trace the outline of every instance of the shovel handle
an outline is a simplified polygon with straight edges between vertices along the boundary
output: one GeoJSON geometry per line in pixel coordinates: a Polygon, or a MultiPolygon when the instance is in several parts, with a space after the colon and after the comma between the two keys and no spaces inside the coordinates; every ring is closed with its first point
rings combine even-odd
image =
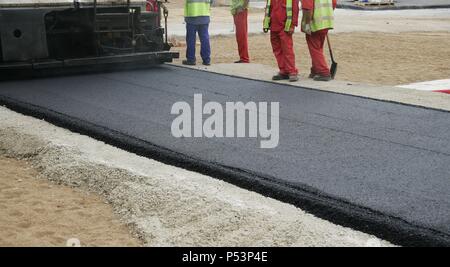
{"type": "Polygon", "coordinates": [[[330,55],[332,62],[335,62],[332,49],[331,44],[328,33],[326,37],[328,46],[330,54],[330,55]]]}

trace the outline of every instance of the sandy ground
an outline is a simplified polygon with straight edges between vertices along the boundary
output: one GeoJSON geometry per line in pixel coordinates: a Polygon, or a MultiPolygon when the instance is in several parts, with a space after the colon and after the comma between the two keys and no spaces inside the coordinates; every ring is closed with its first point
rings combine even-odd
{"type": "MultiPolygon", "coordinates": [[[[450,78],[450,9],[401,10],[391,11],[364,11],[337,9],[335,15],[336,19],[335,28],[330,35],[336,59],[339,64],[337,80],[383,85],[396,85],[450,78]]],[[[210,34],[212,38],[212,57],[213,63],[229,63],[238,59],[236,42],[234,36],[233,20],[228,7],[213,7],[210,28],[210,34]]],[[[261,25],[263,16],[263,9],[251,7],[248,20],[250,36],[249,41],[251,59],[253,63],[276,66],[270,45],[269,36],[262,33],[261,25]]],[[[168,26],[171,39],[184,59],[185,49],[185,26],[183,16],[182,0],[174,0],[167,4],[170,11],[168,26]]],[[[297,31],[295,38],[296,61],[304,78],[309,74],[310,58],[305,39],[303,34],[297,31]]]]}
{"type": "MultiPolygon", "coordinates": [[[[237,187],[216,179],[167,165],[123,151],[90,138],[76,134],[43,121],[24,116],[0,107],[0,153],[11,157],[24,159],[44,177],[49,180],[83,190],[100,194],[112,205],[114,212],[142,238],[147,246],[390,246],[391,244],[369,235],[322,220],[295,207],[237,187]]],[[[97,231],[98,235],[110,235],[106,229],[98,227],[98,216],[91,218],[85,218],[85,223],[97,231]]],[[[75,202],[74,207],[80,215],[89,213],[89,205],[75,202]]],[[[48,231],[56,231],[62,224],[51,224],[57,217],[45,216],[49,223],[48,231]]],[[[0,203],[10,207],[14,216],[20,216],[16,200],[9,203],[0,203]]],[[[31,190],[33,194],[47,195],[52,199],[60,199],[47,194],[44,185],[42,190],[31,190]]],[[[32,203],[22,203],[24,207],[35,209],[32,203]]],[[[19,227],[20,223],[16,220],[11,222],[12,227],[19,227]]],[[[60,197],[66,193],[62,191],[54,193],[60,197]]],[[[67,197],[68,203],[73,202],[71,197],[67,197]]],[[[32,196],[25,201],[34,201],[32,196]]],[[[81,231],[78,237],[83,237],[81,231]]]]}
{"type": "Polygon", "coordinates": [[[140,246],[142,242],[131,236],[128,228],[120,222],[116,215],[114,215],[112,209],[103,199],[96,195],[83,193],[68,187],[51,183],[46,179],[38,179],[39,173],[25,162],[0,156],[0,246],[66,246],[67,240],[74,238],[80,240],[82,246],[140,246]]]}
{"type": "MultiPolygon", "coordinates": [[[[395,33],[425,31],[428,32],[450,32],[450,9],[444,9],[401,10],[387,11],[363,11],[343,9],[337,9],[335,13],[335,27],[334,32],[338,33],[361,32],[376,32],[395,33]]],[[[210,35],[223,35],[232,34],[234,25],[233,20],[228,7],[212,7],[211,14],[210,35]]],[[[185,36],[185,27],[183,15],[183,9],[180,3],[184,0],[173,0],[167,4],[169,11],[168,27],[170,35],[181,36],[185,36]]],[[[262,33],[263,8],[252,8],[249,13],[248,21],[250,33],[262,33]]]]}
{"type": "MultiPolygon", "coordinates": [[[[331,39],[335,54],[335,59],[339,63],[337,79],[339,80],[384,85],[397,85],[417,82],[450,78],[450,33],[437,33],[414,32],[398,34],[386,33],[348,33],[332,34],[331,39]]],[[[276,63],[271,50],[269,35],[256,34],[249,37],[249,49],[252,62],[276,67],[276,63]]],[[[231,36],[216,36],[211,39],[213,63],[229,63],[238,59],[235,39],[231,36]]],[[[296,33],[295,38],[296,61],[303,79],[309,74],[310,58],[303,33],[296,33]]],[[[181,52],[181,58],[185,58],[185,47],[176,47],[175,49],[181,52]]],[[[183,46],[182,41],[179,45],[183,46]]]]}

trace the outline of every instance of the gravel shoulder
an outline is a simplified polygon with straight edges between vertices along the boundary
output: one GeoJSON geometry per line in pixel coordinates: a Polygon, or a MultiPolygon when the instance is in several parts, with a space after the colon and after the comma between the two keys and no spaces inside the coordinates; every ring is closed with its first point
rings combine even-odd
{"type": "Polygon", "coordinates": [[[293,206],[239,188],[213,178],[165,165],[118,149],[84,136],[79,135],[51,125],[45,122],[21,115],[0,107],[0,151],[2,155],[25,160],[43,176],[52,181],[88,192],[100,194],[111,204],[116,215],[132,229],[144,242],[146,246],[391,246],[391,244],[369,235],[336,225],[317,218],[293,206]]]}

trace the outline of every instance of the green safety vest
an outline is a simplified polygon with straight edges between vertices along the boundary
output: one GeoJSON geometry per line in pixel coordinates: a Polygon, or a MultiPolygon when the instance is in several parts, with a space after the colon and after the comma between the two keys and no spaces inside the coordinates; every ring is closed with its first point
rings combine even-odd
{"type": "Polygon", "coordinates": [[[314,32],[325,29],[333,29],[334,25],[334,12],[332,2],[332,0],[315,0],[314,5],[314,12],[312,21],[311,26],[311,31],[314,32]]]}
{"type": "Polygon", "coordinates": [[[185,0],[184,17],[189,17],[210,16],[210,0],[185,0]]]}
{"type": "Polygon", "coordinates": [[[232,0],[231,3],[230,10],[231,8],[231,14],[234,15],[236,14],[236,10],[239,8],[247,8],[247,6],[245,6],[245,4],[244,0],[232,0]]]}
{"type": "MultiPolygon", "coordinates": [[[[293,17],[292,8],[293,5],[292,0],[286,0],[286,6],[287,18],[285,24],[285,28],[283,29],[287,32],[290,31],[292,23],[292,15],[293,17]]],[[[265,16],[263,24],[263,27],[264,31],[268,31],[270,29],[271,17],[271,12],[270,8],[271,4],[271,0],[267,0],[265,16]]]]}

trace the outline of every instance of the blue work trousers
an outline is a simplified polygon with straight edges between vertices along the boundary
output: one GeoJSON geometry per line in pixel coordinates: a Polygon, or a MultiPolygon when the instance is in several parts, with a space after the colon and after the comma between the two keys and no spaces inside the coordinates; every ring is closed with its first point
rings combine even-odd
{"type": "Polygon", "coordinates": [[[198,33],[200,39],[201,47],[200,55],[204,63],[210,63],[211,59],[211,53],[209,35],[209,24],[202,24],[198,25],[194,24],[186,23],[186,31],[187,29],[186,38],[186,43],[187,47],[186,54],[187,60],[191,62],[196,62],[196,37],[198,33]]]}

